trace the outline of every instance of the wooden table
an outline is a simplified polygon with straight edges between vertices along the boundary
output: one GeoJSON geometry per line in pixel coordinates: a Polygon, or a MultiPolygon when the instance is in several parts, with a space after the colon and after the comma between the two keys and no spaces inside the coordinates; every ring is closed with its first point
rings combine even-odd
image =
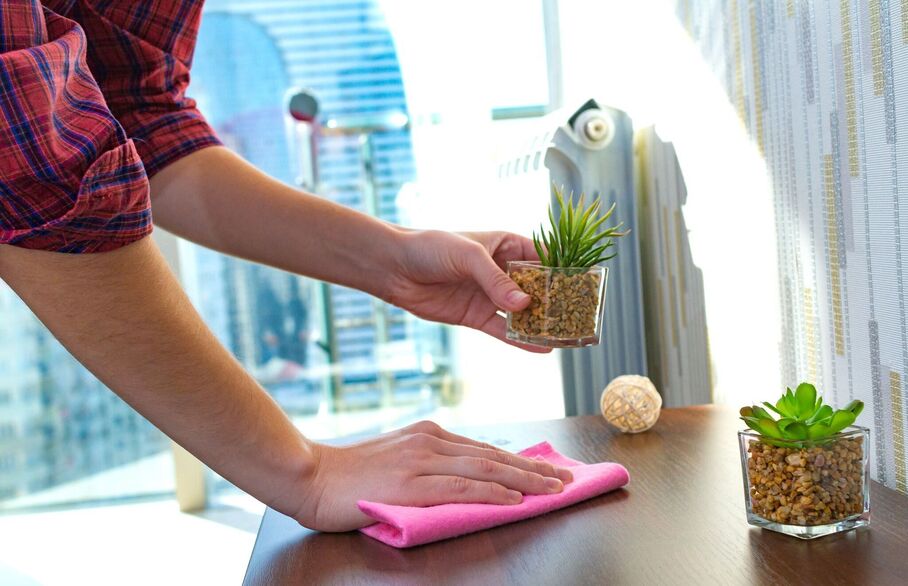
{"type": "Polygon", "coordinates": [[[413,549],[396,550],[360,534],[321,534],[308,531],[283,515],[268,509],[262,523],[244,581],[244,585],[322,584],[602,584],[908,584],[908,497],[873,482],[871,493],[872,515],[870,527],[807,541],[748,526],[745,519],[742,479],[735,431],[741,426],[733,411],[710,406],[665,410],[655,428],[641,435],[623,435],[611,429],[598,416],[460,430],[469,435],[516,450],[546,438],[564,454],[588,462],[611,460],[623,463],[630,471],[631,481],[627,488],[533,519],[413,549]]]}

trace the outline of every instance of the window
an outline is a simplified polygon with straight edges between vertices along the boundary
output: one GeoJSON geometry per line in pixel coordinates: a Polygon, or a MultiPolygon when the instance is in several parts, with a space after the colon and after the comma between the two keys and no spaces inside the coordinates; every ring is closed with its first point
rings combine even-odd
{"type": "MultiPolygon", "coordinates": [[[[495,201],[493,179],[498,163],[499,128],[491,120],[495,108],[544,106],[549,99],[539,4],[527,9],[509,1],[507,10],[526,10],[527,18],[510,19],[509,26],[527,57],[520,71],[529,72],[523,89],[498,83],[490,94],[474,90],[493,79],[495,66],[484,62],[498,42],[490,33],[466,47],[451,43],[459,34],[440,25],[439,17],[469,26],[472,11],[456,4],[358,0],[348,2],[208,0],[193,67],[192,94],[227,145],[273,176],[292,185],[307,174],[297,127],[286,116],[287,93],[304,87],[318,99],[323,113],[339,130],[318,143],[320,195],[396,223],[452,229],[511,228],[495,210],[507,209],[511,201],[495,201]],[[448,52],[436,58],[446,63],[457,60],[459,67],[424,74],[433,64],[413,42],[431,31],[441,39],[429,48],[448,52]],[[399,27],[385,17],[410,10],[410,18],[399,27]],[[365,132],[346,131],[354,120],[367,122],[365,132]],[[436,26],[426,27],[418,21],[433,11],[436,26]],[[485,217],[503,220],[496,226],[481,225],[485,217]],[[438,133],[444,145],[431,145],[431,134],[438,133]],[[432,169],[432,160],[445,161],[445,169],[432,169]],[[465,154],[464,144],[484,145],[465,154]],[[444,99],[431,97],[443,89],[444,99]]],[[[233,259],[183,242],[179,246],[184,286],[210,328],[310,437],[319,439],[384,431],[429,416],[450,427],[502,419],[539,419],[563,414],[556,356],[529,356],[476,332],[427,323],[357,292],[233,259]]],[[[168,440],[87,372],[53,338],[9,289],[0,283],[0,505],[0,510],[173,492],[172,464],[168,440]]]]}
{"type": "Polygon", "coordinates": [[[166,438],[83,368],[51,335],[6,285],[0,282],[0,366],[0,470],[0,510],[53,505],[75,501],[142,496],[172,492],[173,479],[168,466],[170,451],[166,438]],[[99,472],[109,472],[104,483],[92,484],[92,480],[99,472]]]}

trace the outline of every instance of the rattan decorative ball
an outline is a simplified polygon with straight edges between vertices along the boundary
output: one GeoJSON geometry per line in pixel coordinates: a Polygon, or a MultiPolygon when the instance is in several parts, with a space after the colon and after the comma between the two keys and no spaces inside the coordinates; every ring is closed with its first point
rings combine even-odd
{"type": "Polygon", "coordinates": [[[616,378],[609,383],[601,395],[600,405],[603,416],[611,424],[626,433],[638,433],[650,429],[656,422],[660,414],[662,399],[652,382],[647,377],[638,375],[624,375],[616,378]]]}

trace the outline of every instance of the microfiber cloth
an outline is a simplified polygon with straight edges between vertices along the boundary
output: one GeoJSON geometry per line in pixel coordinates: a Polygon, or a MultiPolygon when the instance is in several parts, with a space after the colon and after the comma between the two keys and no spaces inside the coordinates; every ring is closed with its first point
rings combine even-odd
{"type": "Polygon", "coordinates": [[[521,503],[516,505],[470,504],[453,503],[426,507],[402,506],[377,503],[363,500],[358,502],[360,510],[378,522],[361,529],[363,533],[386,544],[400,548],[412,547],[478,531],[544,514],[602,494],[626,485],[629,480],[628,472],[621,464],[612,463],[585,464],[561,455],[546,441],[519,452],[522,457],[540,458],[558,466],[570,468],[573,474],[573,481],[564,485],[563,492],[546,495],[526,495],[521,503]]]}

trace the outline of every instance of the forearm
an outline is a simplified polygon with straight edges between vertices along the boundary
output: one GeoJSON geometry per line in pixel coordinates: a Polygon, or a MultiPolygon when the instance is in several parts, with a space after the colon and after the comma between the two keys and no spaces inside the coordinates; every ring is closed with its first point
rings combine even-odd
{"type": "Polygon", "coordinates": [[[152,178],[153,213],[156,224],[187,239],[216,250],[307,276],[360,289],[388,300],[388,274],[397,268],[403,230],[356,211],[290,187],[264,174],[225,148],[215,147],[198,151],[163,170],[152,178]]]}
{"type": "Polygon", "coordinates": [[[185,296],[150,237],[117,251],[94,255],[68,255],[0,246],[0,274],[66,347],[104,383],[169,436],[225,477],[265,503],[292,514],[304,480],[313,468],[310,445],[278,407],[211,334],[185,296]]]}

